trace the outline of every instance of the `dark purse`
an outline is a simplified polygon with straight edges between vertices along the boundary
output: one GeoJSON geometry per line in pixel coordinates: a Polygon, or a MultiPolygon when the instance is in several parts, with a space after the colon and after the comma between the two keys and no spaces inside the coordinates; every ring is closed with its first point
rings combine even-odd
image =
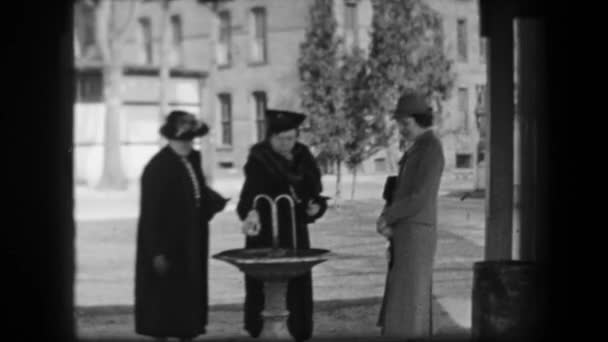
{"type": "Polygon", "coordinates": [[[396,185],[397,181],[397,176],[388,176],[386,179],[382,195],[382,197],[386,202],[387,206],[391,204],[392,202],[392,197],[395,190],[396,185]]]}
{"type": "MultiPolygon", "coordinates": [[[[397,176],[388,176],[386,179],[383,191],[382,197],[386,202],[386,206],[388,206],[392,203],[392,199],[395,189],[397,182],[397,176]]],[[[389,271],[393,264],[393,250],[392,241],[389,240],[388,251],[387,251],[389,255],[388,260],[388,265],[389,271]]]]}

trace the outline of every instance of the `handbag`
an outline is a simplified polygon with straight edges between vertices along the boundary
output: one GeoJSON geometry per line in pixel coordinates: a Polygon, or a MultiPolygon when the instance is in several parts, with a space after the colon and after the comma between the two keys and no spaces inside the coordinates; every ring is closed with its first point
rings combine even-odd
{"type": "Polygon", "coordinates": [[[392,197],[394,193],[396,186],[397,180],[397,176],[388,176],[386,179],[382,195],[382,197],[386,202],[386,206],[390,205],[392,202],[392,197]]]}

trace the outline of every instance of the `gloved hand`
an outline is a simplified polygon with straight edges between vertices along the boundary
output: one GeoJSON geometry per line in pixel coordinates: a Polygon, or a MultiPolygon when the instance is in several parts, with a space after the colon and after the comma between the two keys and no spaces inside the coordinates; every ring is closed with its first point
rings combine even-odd
{"type": "Polygon", "coordinates": [[[377,232],[385,237],[385,238],[390,239],[392,236],[392,229],[391,227],[387,225],[386,221],[383,215],[380,215],[378,219],[376,224],[377,232]]]}
{"type": "Polygon", "coordinates": [[[311,199],[308,203],[307,207],[306,212],[308,216],[315,216],[320,211],[321,207],[318,203],[315,202],[311,199]]]}
{"type": "Polygon", "coordinates": [[[260,230],[260,221],[258,212],[255,210],[251,210],[248,214],[246,218],[243,222],[242,229],[243,234],[247,235],[248,236],[256,236],[259,234],[260,230]]]}

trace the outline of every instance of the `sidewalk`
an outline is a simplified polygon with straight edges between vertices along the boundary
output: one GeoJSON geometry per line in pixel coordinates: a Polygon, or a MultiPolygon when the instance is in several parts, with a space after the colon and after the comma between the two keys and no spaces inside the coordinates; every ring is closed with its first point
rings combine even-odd
{"type": "MultiPolygon", "coordinates": [[[[380,337],[380,329],[375,326],[381,298],[366,299],[343,301],[315,301],[314,324],[314,335],[310,342],[343,340],[344,341],[390,341],[380,337]]],[[[132,307],[109,307],[105,308],[82,308],[77,311],[79,325],[78,334],[82,341],[150,341],[150,339],[135,334],[133,330],[133,318],[132,307]]],[[[198,337],[195,341],[235,341],[261,342],[250,338],[242,328],[242,304],[216,305],[210,307],[207,333],[198,337]]],[[[469,332],[457,326],[437,301],[433,301],[433,337],[434,341],[463,340],[469,337],[469,332]]]]}
{"type": "MultiPolygon", "coordinates": [[[[314,318],[320,333],[332,336],[341,331],[357,331],[369,337],[376,336],[379,332],[374,325],[383,291],[386,272],[384,254],[385,242],[373,229],[374,221],[382,202],[378,197],[384,183],[384,176],[359,177],[355,202],[344,200],[340,209],[331,209],[318,223],[311,227],[312,245],[329,249],[341,257],[321,264],[313,269],[315,302],[319,304],[314,318]],[[323,319],[334,321],[324,325],[323,319]]],[[[134,338],[132,322],[133,264],[135,240],[135,224],[138,213],[139,191],[136,185],[123,192],[100,192],[85,188],[76,188],[77,255],[76,302],[80,312],[78,319],[83,337],[107,337],[134,338]]],[[[465,332],[470,329],[471,309],[472,264],[483,256],[483,201],[442,197],[440,201],[439,240],[434,274],[435,316],[435,332],[465,332]]],[[[243,293],[242,274],[231,265],[210,259],[210,301],[211,307],[209,333],[203,340],[228,336],[239,337],[242,331],[236,323],[241,324],[243,293]]],[[[236,177],[217,179],[213,187],[232,200],[227,210],[216,216],[211,226],[211,255],[226,249],[242,247],[242,240],[234,210],[242,180],[236,177]]],[[[324,177],[325,193],[332,196],[334,191],[333,178],[324,177]]],[[[343,199],[350,199],[350,185],[346,178],[343,184],[343,199]]],[[[458,189],[459,184],[446,184],[443,189],[444,193],[458,189]]]]}

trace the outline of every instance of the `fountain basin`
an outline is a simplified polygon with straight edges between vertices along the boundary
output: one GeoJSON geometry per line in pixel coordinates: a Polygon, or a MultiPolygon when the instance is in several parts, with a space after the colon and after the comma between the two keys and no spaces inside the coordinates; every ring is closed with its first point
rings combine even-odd
{"type": "Polygon", "coordinates": [[[328,259],[331,255],[329,250],[323,249],[301,249],[271,248],[245,248],[228,250],[213,255],[213,258],[227,262],[237,267],[243,272],[248,275],[264,281],[283,281],[301,275],[308,271],[314,266],[328,259]]]}

